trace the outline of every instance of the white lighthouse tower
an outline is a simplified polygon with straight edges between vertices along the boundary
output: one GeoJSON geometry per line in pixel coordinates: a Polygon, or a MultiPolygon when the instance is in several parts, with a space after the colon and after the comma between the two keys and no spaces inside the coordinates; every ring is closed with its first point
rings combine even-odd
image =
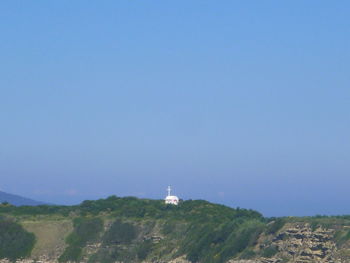
{"type": "Polygon", "coordinates": [[[179,198],[177,196],[171,195],[171,188],[169,185],[167,189],[168,194],[165,199],[165,204],[167,204],[178,205],[179,201],[179,198]]]}

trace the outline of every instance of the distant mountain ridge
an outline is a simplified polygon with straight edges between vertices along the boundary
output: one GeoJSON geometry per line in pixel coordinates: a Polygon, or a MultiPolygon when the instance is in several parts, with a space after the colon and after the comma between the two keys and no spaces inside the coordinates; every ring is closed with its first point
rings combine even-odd
{"type": "Polygon", "coordinates": [[[11,194],[4,192],[0,191],[0,203],[7,202],[13,205],[18,206],[34,206],[41,205],[45,204],[45,203],[27,198],[17,195],[11,194]]]}

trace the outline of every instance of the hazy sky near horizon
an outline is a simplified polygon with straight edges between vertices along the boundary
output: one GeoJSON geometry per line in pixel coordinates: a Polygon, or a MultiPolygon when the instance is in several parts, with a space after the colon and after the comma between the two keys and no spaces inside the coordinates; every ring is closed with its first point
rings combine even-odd
{"type": "Polygon", "coordinates": [[[85,199],[103,198],[110,195],[164,198],[167,185],[172,185],[176,194],[185,199],[203,199],[228,205],[255,209],[268,216],[331,214],[350,214],[350,71],[350,1],[224,1],[189,0],[167,1],[0,1],[0,190],[44,201],[61,204],[73,204],[85,199]]]}

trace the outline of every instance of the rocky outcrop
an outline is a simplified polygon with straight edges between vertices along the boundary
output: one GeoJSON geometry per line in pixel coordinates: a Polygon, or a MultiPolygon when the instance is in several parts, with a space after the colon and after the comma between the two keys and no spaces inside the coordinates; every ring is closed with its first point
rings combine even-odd
{"type": "Polygon", "coordinates": [[[276,248],[277,252],[272,258],[268,258],[258,257],[254,259],[244,260],[232,259],[227,263],[349,263],[350,261],[341,259],[338,255],[338,249],[335,242],[335,229],[327,229],[319,227],[319,228],[313,230],[308,223],[289,223],[274,235],[261,236],[259,241],[255,248],[256,255],[262,254],[261,252],[268,247],[272,247],[276,248]]]}
{"type": "Polygon", "coordinates": [[[276,236],[271,240],[281,254],[291,258],[291,262],[301,263],[314,262],[334,262],[334,255],[336,251],[336,245],[333,239],[334,234],[334,230],[325,229],[319,228],[314,231],[306,224],[296,224],[293,226],[291,226],[282,231],[276,236]]]}

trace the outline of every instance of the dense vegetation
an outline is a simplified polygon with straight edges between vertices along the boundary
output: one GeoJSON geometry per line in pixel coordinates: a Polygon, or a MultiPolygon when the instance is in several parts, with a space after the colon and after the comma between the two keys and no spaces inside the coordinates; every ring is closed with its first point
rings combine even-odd
{"type": "Polygon", "coordinates": [[[111,225],[102,238],[102,246],[95,255],[90,258],[89,262],[97,262],[110,263],[120,261],[130,262],[135,259],[140,258],[140,255],[145,257],[148,253],[145,251],[137,251],[135,246],[138,242],[134,242],[137,237],[137,228],[132,224],[127,222],[123,222],[117,218],[111,225]]]}
{"type": "Polygon", "coordinates": [[[135,227],[131,224],[126,222],[124,223],[119,220],[116,220],[111,226],[103,238],[103,243],[106,244],[130,244],[132,240],[136,239],[136,231],[135,227]]]}
{"type": "Polygon", "coordinates": [[[0,217],[0,258],[6,258],[10,260],[14,261],[19,258],[23,258],[30,255],[35,243],[35,235],[24,230],[22,226],[10,219],[4,217],[0,217]]]}
{"type": "Polygon", "coordinates": [[[236,217],[257,216],[261,216],[261,214],[252,210],[238,209],[234,209],[221,205],[212,204],[206,201],[198,200],[193,201],[191,200],[183,202],[178,206],[166,206],[162,200],[156,200],[140,199],[133,197],[120,198],[115,196],[111,196],[106,199],[102,199],[94,201],[87,200],[78,206],[54,206],[50,205],[30,206],[23,206],[19,207],[11,206],[0,206],[0,214],[10,214],[15,216],[28,215],[48,215],[57,214],[65,216],[68,216],[73,213],[78,214],[83,216],[88,215],[97,215],[105,212],[110,213],[114,216],[134,218],[155,218],[153,219],[165,218],[196,219],[196,217],[201,218],[203,216],[215,219],[224,220],[236,217]]]}
{"type": "Polygon", "coordinates": [[[69,245],[59,259],[60,262],[77,261],[81,259],[82,251],[83,247],[89,242],[96,241],[99,235],[103,228],[103,223],[100,218],[90,217],[82,217],[74,219],[74,229],[72,233],[68,236],[66,242],[69,245]]]}

